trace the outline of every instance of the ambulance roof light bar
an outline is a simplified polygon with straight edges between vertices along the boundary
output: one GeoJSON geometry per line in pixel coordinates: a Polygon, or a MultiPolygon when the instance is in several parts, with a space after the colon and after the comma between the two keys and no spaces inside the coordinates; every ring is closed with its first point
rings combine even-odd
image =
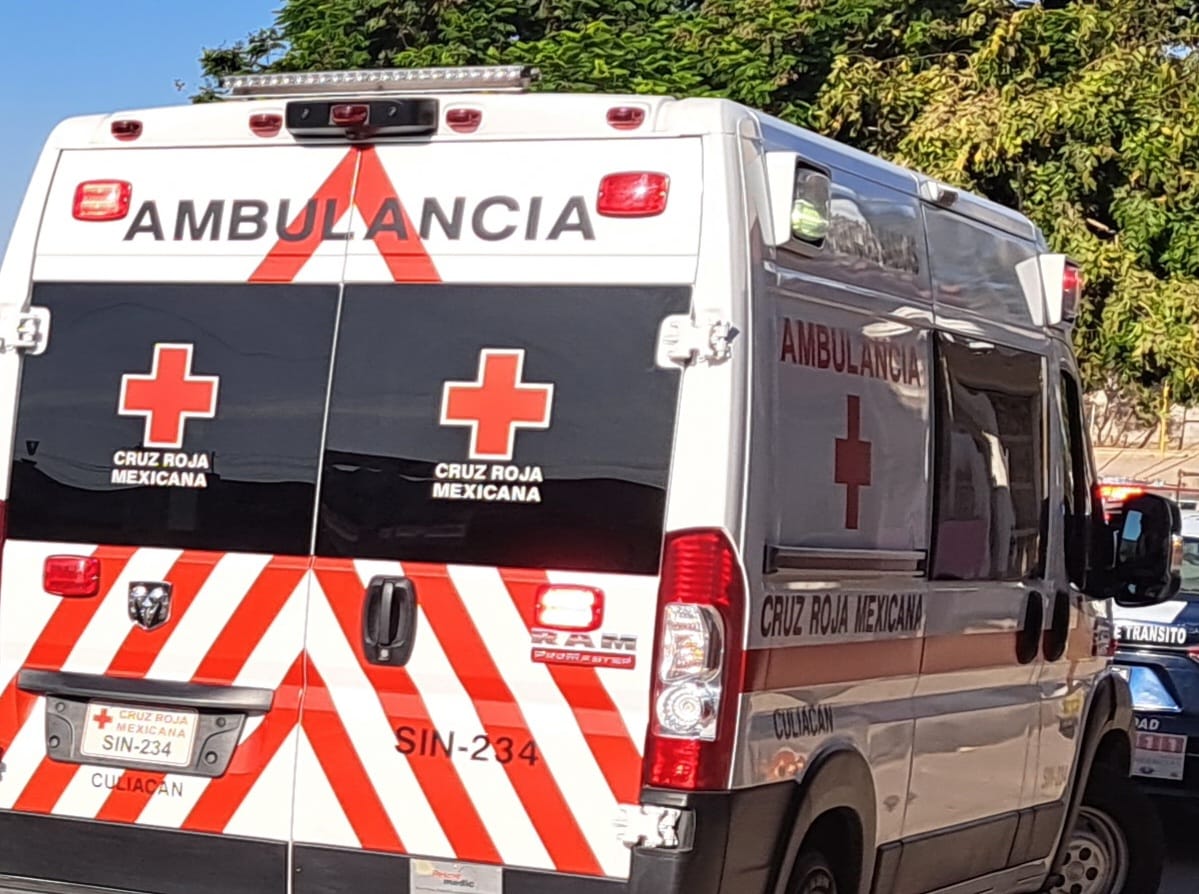
{"type": "Polygon", "coordinates": [[[403,69],[382,69],[312,72],[292,72],[230,76],[222,79],[221,86],[228,91],[229,98],[308,96],[323,94],[461,92],[479,91],[494,92],[523,92],[539,77],[539,70],[529,66],[510,65],[403,69]]]}

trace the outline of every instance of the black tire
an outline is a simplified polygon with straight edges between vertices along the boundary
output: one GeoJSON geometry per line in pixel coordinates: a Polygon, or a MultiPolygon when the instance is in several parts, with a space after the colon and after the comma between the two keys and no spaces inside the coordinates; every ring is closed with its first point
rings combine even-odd
{"type": "Polygon", "coordinates": [[[1093,769],[1085,791],[1079,817],[1068,838],[1068,855],[1061,869],[1064,881],[1048,890],[1054,894],[1151,894],[1159,889],[1165,862],[1165,846],[1162,826],[1152,802],[1136,785],[1130,777],[1104,764],[1098,764],[1093,769]]]}
{"type": "Polygon", "coordinates": [[[806,849],[800,854],[793,872],[790,894],[838,894],[838,889],[835,872],[830,863],[817,849],[806,849]]]}

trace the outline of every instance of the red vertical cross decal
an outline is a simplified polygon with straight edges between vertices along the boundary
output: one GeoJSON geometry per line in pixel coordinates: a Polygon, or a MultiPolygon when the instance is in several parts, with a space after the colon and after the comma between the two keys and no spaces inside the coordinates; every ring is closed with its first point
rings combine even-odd
{"type": "Polygon", "coordinates": [[[871,471],[871,443],[861,439],[861,418],[860,397],[856,395],[847,395],[847,438],[836,438],[835,459],[835,483],[846,485],[846,501],[845,528],[856,530],[859,526],[860,488],[870,486],[872,478],[871,471]]]}
{"type": "Polygon", "coordinates": [[[95,716],[94,720],[102,731],[105,727],[114,720],[108,713],[106,708],[103,708],[99,714],[95,716]]]}
{"type": "Polygon", "coordinates": [[[508,461],[513,457],[516,428],[549,429],[554,386],[550,384],[521,384],[525,350],[484,349],[480,356],[478,378],[472,382],[449,381],[444,384],[440,424],[471,427],[470,459],[508,461]]]}
{"type": "Polygon", "coordinates": [[[190,418],[211,418],[215,417],[219,380],[218,376],[192,376],[191,371],[193,344],[160,344],[155,345],[152,369],[149,375],[127,374],[122,377],[120,399],[118,411],[121,415],[140,415],[146,417],[143,446],[178,450],[183,444],[185,419],[190,418]]]}

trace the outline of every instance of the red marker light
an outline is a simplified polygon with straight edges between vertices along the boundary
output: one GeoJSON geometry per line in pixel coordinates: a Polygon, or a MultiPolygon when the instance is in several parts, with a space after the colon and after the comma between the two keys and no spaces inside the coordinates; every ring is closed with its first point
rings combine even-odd
{"type": "Polygon", "coordinates": [[[666,209],[670,178],[666,174],[647,172],[626,172],[608,175],[601,181],[597,201],[597,210],[600,215],[611,217],[649,217],[661,214],[666,209]]]}
{"type": "Polygon", "coordinates": [[[251,116],[249,122],[249,127],[255,135],[266,138],[274,137],[280,133],[283,125],[283,115],[275,113],[258,113],[251,116]]]}
{"type": "Polygon", "coordinates": [[[369,118],[369,106],[365,104],[339,104],[333,106],[330,113],[331,124],[343,127],[365,126],[369,118]]]}
{"type": "Polygon", "coordinates": [[[46,592],[52,595],[71,598],[85,598],[97,595],[100,587],[100,573],[101,567],[99,559],[92,557],[70,556],[49,556],[45,561],[43,568],[43,587],[46,592]]]}
{"type": "Polygon", "coordinates": [[[1063,269],[1063,317],[1068,320],[1074,320],[1077,316],[1081,302],[1082,276],[1079,267],[1068,262],[1063,269]]]}
{"type": "Polygon", "coordinates": [[[645,110],[639,107],[632,106],[628,107],[612,107],[607,112],[607,123],[615,129],[624,130],[633,130],[641,126],[645,119],[645,110]]]}
{"type": "Polygon", "coordinates": [[[481,110],[472,108],[454,108],[447,111],[446,116],[446,122],[448,127],[456,132],[463,133],[471,133],[476,131],[481,124],[482,114],[481,110]]]}
{"type": "Polygon", "coordinates": [[[537,627],[558,630],[585,632],[597,630],[603,621],[604,595],[601,590],[590,587],[570,585],[545,585],[539,589],[536,600],[535,621],[537,627]]]}
{"type": "Polygon", "coordinates": [[[128,119],[119,120],[113,121],[110,128],[112,135],[117,139],[123,141],[130,141],[135,140],[142,134],[143,126],[140,121],[128,119]]]}
{"type": "Polygon", "coordinates": [[[80,183],[76,189],[73,206],[73,217],[81,221],[110,221],[122,219],[127,215],[130,206],[132,190],[131,184],[125,181],[109,180],[99,180],[80,183]]]}

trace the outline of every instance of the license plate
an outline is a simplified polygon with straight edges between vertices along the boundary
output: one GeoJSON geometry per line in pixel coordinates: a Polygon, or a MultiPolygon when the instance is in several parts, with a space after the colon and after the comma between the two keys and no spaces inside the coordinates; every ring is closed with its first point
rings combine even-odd
{"type": "Polygon", "coordinates": [[[88,704],[80,751],[84,756],[166,766],[183,767],[190,765],[198,721],[198,712],[185,710],[148,708],[92,702],[88,704]]]}
{"type": "Polygon", "coordinates": [[[1183,780],[1187,745],[1187,736],[1143,732],[1137,734],[1133,762],[1133,775],[1177,781],[1183,780]]]}

